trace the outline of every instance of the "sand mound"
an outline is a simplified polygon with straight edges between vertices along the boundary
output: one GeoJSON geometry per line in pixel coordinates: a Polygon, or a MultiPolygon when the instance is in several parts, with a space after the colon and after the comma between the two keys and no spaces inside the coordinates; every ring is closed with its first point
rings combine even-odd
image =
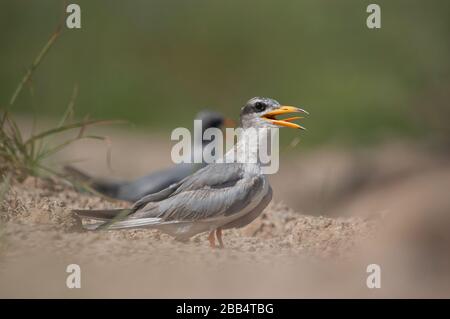
{"type": "MultiPolygon", "coordinates": [[[[448,278],[447,258],[435,259],[448,255],[445,242],[431,250],[421,239],[436,235],[436,228],[425,229],[420,225],[429,225],[426,218],[410,216],[406,224],[404,215],[390,219],[380,216],[369,220],[355,217],[333,218],[302,215],[279,202],[272,202],[260,217],[244,229],[224,231],[225,250],[210,250],[205,233],[196,236],[186,243],[180,243],[157,230],[83,231],[79,220],[70,211],[75,208],[90,208],[127,207],[128,203],[108,200],[95,195],[77,192],[72,186],[60,181],[31,178],[22,183],[13,183],[0,205],[0,297],[297,297],[446,296],[449,287],[443,286],[443,277],[448,278]],[[375,291],[366,287],[366,266],[373,263],[382,264],[385,273],[384,288],[375,291]],[[79,264],[83,272],[82,289],[68,289],[65,284],[67,264],[79,264]],[[423,272],[424,256],[431,256],[426,266],[431,272],[423,272]],[[417,273],[427,276],[424,285],[424,278],[417,273]]],[[[445,231],[448,219],[440,219],[439,224],[445,231]]]]}
{"type": "MultiPolygon", "coordinates": [[[[88,232],[82,229],[80,220],[71,212],[72,208],[91,209],[128,207],[128,203],[110,200],[86,193],[79,193],[69,185],[53,180],[44,180],[29,177],[23,184],[14,183],[1,205],[2,219],[5,223],[4,230],[7,242],[22,248],[8,249],[5,253],[20,253],[21,249],[38,245],[48,248],[52,247],[57,243],[58,247],[65,247],[65,253],[70,254],[71,242],[85,242],[86,238],[97,241],[99,251],[95,254],[100,257],[105,251],[102,246],[106,246],[112,241],[120,241],[123,252],[116,246],[114,253],[119,256],[132,254],[135,259],[136,253],[131,254],[128,246],[136,247],[136,241],[142,241],[155,247],[176,247],[187,252],[194,247],[209,248],[205,239],[206,234],[201,234],[195,237],[188,243],[178,243],[157,230],[131,230],[88,232]],[[51,232],[50,237],[44,235],[51,232]]],[[[357,242],[373,233],[375,223],[356,218],[341,218],[335,219],[302,215],[293,211],[281,203],[272,203],[257,220],[243,229],[226,231],[225,242],[228,250],[245,251],[255,251],[261,248],[269,247],[281,252],[287,249],[291,252],[306,253],[312,256],[338,256],[351,252],[357,242]]],[[[81,257],[84,253],[77,249],[81,257]]],[[[52,248],[56,253],[61,250],[52,248]]]]}

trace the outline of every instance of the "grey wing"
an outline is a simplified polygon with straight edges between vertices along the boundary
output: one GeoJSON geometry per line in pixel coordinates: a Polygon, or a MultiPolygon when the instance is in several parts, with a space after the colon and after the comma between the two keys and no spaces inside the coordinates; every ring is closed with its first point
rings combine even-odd
{"type": "Polygon", "coordinates": [[[239,212],[252,203],[252,201],[257,193],[262,191],[265,181],[264,177],[257,175],[250,177],[245,177],[243,173],[243,168],[242,164],[210,164],[177,184],[174,185],[168,190],[164,199],[158,193],[151,197],[151,201],[142,201],[138,206],[131,218],[160,218],[160,222],[176,221],[180,222],[226,218],[239,212]]]}
{"type": "Polygon", "coordinates": [[[247,225],[257,218],[268,205],[270,202],[272,198],[272,190],[270,186],[269,185],[268,191],[263,198],[255,208],[254,208],[243,216],[236,219],[235,219],[229,223],[226,224],[221,227],[223,229],[235,228],[239,228],[243,227],[247,225]]]}
{"type": "Polygon", "coordinates": [[[145,196],[133,204],[132,209],[133,213],[134,213],[145,206],[150,203],[154,203],[165,199],[172,195],[177,189],[179,187],[180,183],[176,183],[156,193],[150,194],[145,196]]]}
{"type": "Polygon", "coordinates": [[[183,163],[170,168],[155,172],[139,178],[133,181],[121,185],[118,191],[117,197],[129,201],[135,202],[147,195],[156,193],[167,188],[167,187],[180,181],[186,177],[192,174],[197,170],[202,167],[201,164],[183,163]]]}
{"type": "Polygon", "coordinates": [[[178,182],[173,184],[166,188],[158,192],[147,195],[135,202],[132,208],[135,213],[146,205],[153,202],[158,202],[168,198],[173,195],[177,194],[189,189],[198,189],[208,185],[211,186],[215,186],[234,183],[242,177],[242,167],[235,164],[210,164],[178,182]]]}

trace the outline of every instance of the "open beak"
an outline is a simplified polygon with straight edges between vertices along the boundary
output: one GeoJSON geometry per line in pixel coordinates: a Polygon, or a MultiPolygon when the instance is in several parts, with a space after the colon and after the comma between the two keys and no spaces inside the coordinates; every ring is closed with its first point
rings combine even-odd
{"type": "Polygon", "coordinates": [[[302,109],[296,107],[290,106],[281,106],[276,109],[266,113],[260,117],[269,121],[273,124],[280,126],[282,126],[299,129],[306,130],[303,126],[291,122],[298,119],[302,119],[303,117],[298,116],[281,119],[275,118],[280,115],[291,113],[295,113],[310,114],[302,109]]]}

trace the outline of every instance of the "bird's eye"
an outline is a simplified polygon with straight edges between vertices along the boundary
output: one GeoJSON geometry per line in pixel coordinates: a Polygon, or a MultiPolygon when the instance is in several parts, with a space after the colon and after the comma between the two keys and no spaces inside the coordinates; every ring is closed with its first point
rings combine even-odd
{"type": "Polygon", "coordinates": [[[260,102],[256,102],[255,105],[255,107],[256,111],[260,112],[265,110],[266,109],[266,105],[264,103],[260,102]]]}

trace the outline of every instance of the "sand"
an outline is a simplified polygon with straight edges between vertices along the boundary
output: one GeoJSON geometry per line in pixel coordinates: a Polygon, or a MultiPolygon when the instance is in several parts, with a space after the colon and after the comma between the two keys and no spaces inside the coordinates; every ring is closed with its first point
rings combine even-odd
{"type": "MultiPolygon", "coordinates": [[[[233,264],[248,269],[253,264],[258,268],[272,267],[273,263],[307,257],[313,260],[332,258],[347,258],[363,240],[373,235],[377,223],[356,218],[341,218],[335,219],[300,215],[281,203],[272,203],[256,221],[243,229],[226,231],[224,237],[226,249],[210,249],[205,233],[196,236],[187,243],[181,243],[156,230],[130,230],[87,232],[82,229],[80,220],[70,211],[75,208],[127,207],[127,203],[107,200],[94,195],[79,193],[72,187],[60,181],[39,179],[30,177],[24,183],[13,183],[1,206],[2,218],[1,282],[0,297],[32,296],[59,296],[69,293],[64,280],[60,284],[62,292],[51,290],[44,284],[48,281],[53,283],[55,276],[48,270],[53,269],[61,277],[65,270],[64,263],[75,263],[96,273],[99,268],[116,269],[117,265],[126,265],[121,276],[129,277],[132,268],[145,268],[153,275],[165,277],[172,266],[178,273],[194,271],[207,272],[214,270],[230,271],[233,264]],[[37,276],[42,282],[36,295],[26,288],[30,283],[26,276],[31,276],[34,283],[37,276]]],[[[109,291],[106,296],[122,296],[123,290],[109,291]]],[[[158,287],[152,286],[150,296],[159,297],[158,287]]],[[[169,296],[176,296],[181,290],[170,291],[169,296]]],[[[86,295],[80,291],[80,296],[86,295]]],[[[216,293],[221,294],[220,288],[216,293]]]]}
{"type": "MultiPolygon", "coordinates": [[[[128,203],[111,200],[77,190],[63,180],[30,177],[23,182],[14,181],[0,204],[0,297],[56,298],[163,298],[167,297],[200,298],[231,297],[237,298],[372,297],[450,297],[450,279],[450,167],[447,155],[433,155],[418,148],[393,144],[367,152],[345,152],[329,148],[290,157],[282,161],[281,173],[271,178],[275,193],[274,200],[259,218],[243,229],[228,230],[224,232],[225,249],[210,249],[205,233],[196,236],[186,243],[178,242],[157,230],[83,231],[79,220],[71,213],[71,209],[128,207],[128,203]],[[71,263],[81,266],[81,289],[70,289],[66,286],[67,268],[71,263]],[[374,263],[381,267],[381,288],[370,289],[367,285],[367,267],[374,263]],[[292,179],[293,172],[302,178],[292,179]],[[329,178],[323,189],[323,178],[329,178]]],[[[128,156],[114,156],[116,177],[128,178],[142,174],[147,158],[152,157],[153,170],[164,166],[165,158],[167,144],[133,137],[132,141],[122,132],[116,139],[116,149],[141,149],[136,165],[130,165],[128,156]]],[[[72,148],[65,154],[67,158],[89,154],[94,158],[84,168],[105,176],[104,161],[98,160],[101,152],[92,145],[72,148]]]]}

